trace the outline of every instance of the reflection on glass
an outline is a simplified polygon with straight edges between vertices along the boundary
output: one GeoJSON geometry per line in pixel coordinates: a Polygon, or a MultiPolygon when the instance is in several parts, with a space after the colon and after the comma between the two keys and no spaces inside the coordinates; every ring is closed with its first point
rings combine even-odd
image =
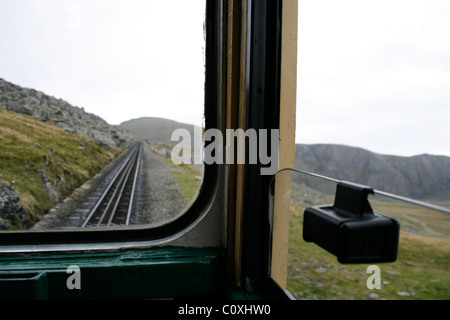
{"type": "Polygon", "coordinates": [[[303,240],[302,234],[304,210],[308,207],[334,203],[334,194],[336,187],[336,181],[309,175],[305,173],[284,171],[277,174],[278,176],[292,174],[292,194],[290,208],[290,232],[287,289],[297,299],[359,299],[448,299],[450,290],[450,214],[445,207],[441,211],[413,204],[378,194],[369,197],[373,210],[400,220],[401,228],[397,261],[393,263],[379,263],[381,289],[371,287],[373,273],[367,264],[343,265],[337,262],[337,258],[313,243],[308,243],[303,240]]]}
{"type": "MultiPolygon", "coordinates": [[[[171,141],[172,131],[181,128],[193,132],[195,127],[202,127],[204,104],[204,33],[205,1],[135,1],[75,0],[69,3],[28,0],[19,2],[8,0],[0,2],[0,29],[9,31],[3,33],[0,48],[2,55],[0,65],[0,231],[64,229],[86,227],[153,224],[176,219],[195,198],[202,180],[202,167],[194,165],[174,166],[169,155],[176,142],[171,141]],[[140,142],[141,148],[136,165],[126,169],[123,178],[119,172],[132,147],[140,142]],[[113,217],[112,213],[98,214],[105,219],[86,223],[94,207],[120,210],[122,217],[113,217]],[[116,192],[126,194],[124,200],[117,200],[105,191],[108,186],[116,188],[115,178],[128,182],[116,192]],[[97,202],[102,197],[113,200],[104,203],[97,202]]],[[[192,150],[197,154],[202,150],[192,150]]]]}

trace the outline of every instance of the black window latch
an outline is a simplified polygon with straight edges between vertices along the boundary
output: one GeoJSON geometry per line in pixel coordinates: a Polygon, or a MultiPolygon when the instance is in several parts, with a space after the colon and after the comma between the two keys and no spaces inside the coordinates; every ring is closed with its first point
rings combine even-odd
{"type": "Polygon", "coordinates": [[[397,258],[400,223],[395,219],[373,211],[368,200],[368,194],[374,194],[374,190],[370,187],[343,181],[338,183],[336,193],[334,205],[324,205],[307,208],[304,214],[303,237],[306,242],[313,242],[336,256],[339,262],[344,264],[355,263],[373,263],[394,262],[397,258]]]}

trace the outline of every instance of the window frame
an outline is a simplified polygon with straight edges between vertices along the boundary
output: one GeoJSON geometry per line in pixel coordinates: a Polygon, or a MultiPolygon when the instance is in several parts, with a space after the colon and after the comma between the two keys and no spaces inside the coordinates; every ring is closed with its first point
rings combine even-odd
{"type": "MultiPolygon", "coordinates": [[[[292,167],[295,123],[292,118],[296,105],[296,87],[295,82],[296,68],[292,68],[292,61],[296,62],[297,24],[297,0],[229,0],[228,16],[233,18],[229,20],[228,49],[228,65],[227,74],[231,82],[228,86],[228,102],[227,128],[236,129],[254,129],[258,135],[259,129],[280,129],[280,138],[278,148],[278,165],[284,167],[292,167]]],[[[228,170],[227,265],[228,277],[233,284],[242,290],[246,297],[258,296],[271,299],[291,299],[281,281],[287,272],[287,264],[276,260],[279,255],[272,256],[274,249],[287,258],[285,241],[277,241],[286,236],[285,230],[289,225],[289,210],[280,206],[274,211],[269,201],[269,187],[273,177],[260,174],[263,163],[241,165],[230,165],[228,170]]],[[[284,180],[276,185],[277,193],[276,198],[282,202],[285,198],[279,196],[288,190],[284,180]]],[[[269,144],[267,150],[273,149],[269,144]]]]}
{"type": "MultiPolygon", "coordinates": [[[[63,230],[52,230],[0,232],[0,252],[15,252],[43,250],[44,251],[78,249],[95,249],[120,248],[124,246],[133,246],[159,244],[166,243],[179,237],[191,229],[207,215],[216,197],[219,183],[219,165],[215,164],[208,165],[204,163],[204,172],[203,181],[197,198],[187,210],[175,220],[155,225],[148,225],[132,226],[125,228],[87,230],[83,229],[63,230]]],[[[205,106],[204,113],[205,129],[216,128],[221,128],[222,92],[222,57],[223,5],[221,0],[203,0],[206,2],[205,23],[205,92],[204,100],[205,106]]]]}
{"type": "MultiPolygon", "coordinates": [[[[247,103],[245,112],[247,116],[247,126],[256,130],[263,129],[276,129],[290,131],[281,127],[280,121],[281,113],[281,84],[283,75],[281,74],[282,60],[282,37],[283,15],[283,0],[248,0],[248,11],[247,68],[246,97],[247,103]]],[[[266,298],[270,299],[291,300],[290,296],[271,274],[272,262],[272,243],[273,239],[280,236],[279,232],[273,233],[274,212],[269,204],[269,187],[273,177],[259,174],[263,165],[259,163],[254,165],[250,164],[245,165],[243,189],[242,244],[241,255],[240,286],[246,294],[260,294],[266,298]]]]}

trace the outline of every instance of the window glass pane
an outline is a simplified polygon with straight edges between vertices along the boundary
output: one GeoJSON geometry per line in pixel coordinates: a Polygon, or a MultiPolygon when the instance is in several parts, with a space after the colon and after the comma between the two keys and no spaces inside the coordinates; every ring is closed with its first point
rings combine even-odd
{"type": "Polygon", "coordinates": [[[395,263],[378,265],[381,271],[381,289],[371,289],[367,286],[369,265],[341,265],[334,256],[312,243],[305,242],[302,237],[304,211],[306,207],[334,203],[336,182],[298,173],[292,173],[291,223],[288,288],[297,299],[447,299],[450,288],[449,260],[450,254],[449,208],[450,204],[450,130],[447,123],[450,118],[449,68],[450,44],[449,3],[445,1],[379,1],[373,2],[346,0],[338,1],[315,1],[299,0],[298,104],[296,142],[296,169],[338,179],[366,185],[396,195],[388,198],[378,195],[369,199],[373,209],[399,220],[401,225],[399,255],[395,263]],[[440,206],[442,211],[399,200],[399,196],[440,206]]]}
{"type": "Polygon", "coordinates": [[[428,1],[419,0],[371,1],[344,0],[340,1],[324,0],[319,1],[299,0],[299,10],[298,93],[297,142],[307,144],[330,143],[363,148],[377,153],[404,156],[412,156],[425,153],[450,156],[450,128],[447,124],[450,117],[450,92],[448,88],[450,84],[450,22],[448,18],[450,5],[446,0],[428,1]]]}
{"type": "Polygon", "coordinates": [[[205,42],[204,27],[205,1],[79,0],[68,2],[39,0],[13,1],[7,0],[0,3],[0,27],[3,31],[0,49],[0,230],[56,229],[128,224],[133,225],[153,224],[175,219],[194,201],[201,184],[203,169],[201,164],[194,163],[194,158],[201,154],[201,134],[204,114],[205,42]],[[192,139],[192,147],[185,164],[177,165],[172,161],[172,150],[181,138],[172,141],[172,133],[177,129],[185,129],[192,139]],[[105,193],[106,186],[117,187],[112,178],[123,176],[117,172],[123,167],[127,175],[123,179],[127,184],[118,188],[117,195],[124,191],[124,200],[111,200],[109,204],[98,203],[99,198],[113,199],[114,195],[105,193]],[[134,166],[122,166],[122,160],[128,159],[133,146],[140,146],[139,163],[134,166]],[[117,209],[119,217],[100,211],[106,209],[117,209]],[[92,215],[95,220],[87,222],[87,218],[92,215]],[[198,140],[194,144],[194,131],[198,140]]]}

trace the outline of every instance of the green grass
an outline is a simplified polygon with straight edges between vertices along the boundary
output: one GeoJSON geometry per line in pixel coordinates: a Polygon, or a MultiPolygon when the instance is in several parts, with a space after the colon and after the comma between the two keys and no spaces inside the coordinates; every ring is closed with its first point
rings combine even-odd
{"type": "Polygon", "coordinates": [[[425,211],[418,207],[407,205],[390,203],[372,202],[374,209],[383,208],[389,216],[393,210],[403,226],[404,225],[415,232],[401,231],[398,255],[398,260],[394,263],[378,264],[381,269],[381,289],[369,290],[366,285],[367,278],[371,275],[366,273],[368,265],[341,265],[334,256],[312,243],[307,243],[303,240],[302,235],[304,204],[291,201],[291,219],[288,274],[288,290],[298,299],[330,299],[349,300],[356,299],[360,300],[373,298],[394,300],[405,299],[450,299],[450,216],[443,213],[425,211]]]}
{"type": "Polygon", "coordinates": [[[201,176],[201,171],[197,168],[186,164],[182,164],[173,168],[172,166],[171,173],[173,174],[175,183],[178,185],[184,201],[189,201],[193,200],[197,193],[199,189],[199,183],[196,178],[201,176]]]}
{"type": "MultiPolygon", "coordinates": [[[[87,137],[79,136],[65,131],[55,126],[46,124],[29,116],[9,111],[0,107],[0,178],[9,182],[19,193],[21,203],[38,218],[46,214],[56,203],[46,199],[42,178],[38,171],[42,169],[48,173],[49,182],[56,186],[62,198],[71,194],[74,190],[96,174],[107,164],[119,154],[120,150],[112,149],[107,151],[91,142],[87,137]]],[[[12,225],[13,229],[17,229],[18,225],[12,225]]]]}
{"type": "MultiPolygon", "coordinates": [[[[197,167],[191,165],[185,164],[175,165],[170,158],[164,157],[157,153],[154,153],[157,157],[167,163],[170,167],[170,172],[174,178],[174,182],[178,185],[179,189],[184,201],[192,201],[195,197],[198,191],[200,186],[200,182],[198,180],[202,175],[201,169],[197,167]]],[[[159,144],[159,146],[163,147],[170,150],[171,146],[164,144],[159,144]]]]}

